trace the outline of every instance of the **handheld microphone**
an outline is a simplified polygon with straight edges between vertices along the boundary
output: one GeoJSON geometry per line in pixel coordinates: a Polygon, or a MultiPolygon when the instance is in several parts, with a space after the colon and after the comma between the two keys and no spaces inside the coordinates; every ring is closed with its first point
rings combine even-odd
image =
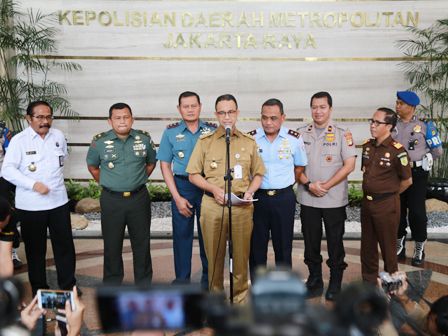
{"type": "Polygon", "coordinates": [[[225,128],[226,134],[226,138],[229,139],[230,137],[230,135],[232,128],[230,125],[226,125],[225,128]]]}

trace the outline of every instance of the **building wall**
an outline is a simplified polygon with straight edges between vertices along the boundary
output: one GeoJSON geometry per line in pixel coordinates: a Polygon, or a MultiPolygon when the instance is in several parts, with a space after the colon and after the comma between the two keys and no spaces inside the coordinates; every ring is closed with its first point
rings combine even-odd
{"type": "MultiPolygon", "coordinates": [[[[176,107],[179,94],[185,90],[195,91],[202,97],[202,119],[214,121],[214,104],[216,97],[227,92],[236,95],[241,113],[236,127],[246,132],[261,126],[259,117],[262,103],[269,98],[278,98],[284,103],[286,118],[285,126],[294,129],[311,118],[309,99],[317,91],[328,91],[333,97],[334,105],[332,117],[350,127],[359,153],[362,142],[370,136],[368,121],[378,107],[395,107],[396,91],[409,88],[398,65],[405,60],[403,51],[397,48],[396,41],[412,37],[405,26],[428,27],[448,12],[448,1],[331,1],[170,1],[112,1],[21,0],[22,10],[26,8],[40,9],[45,13],[56,12],[55,24],[60,30],[58,60],[75,61],[83,66],[82,72],[53,74],[53,79],[67,85],[69,92],[67,97],[81,117],[79,122],[58,118],[53,125],[63,131],[71,147],[71,153],[65,169],[65,176],[75,179],[90,179],[85,161],[88,145],[94,135],[109,129],[106,119],[109,107],[114,103],[122,101],[130,105],[136,118],[134,128],[148,131],[158,145],[166,125],[181,120],[176,107]]],[[[359,155],[356,169],[348,179],[357,181],[362,180],[359,155]]],[[[163,180],[158,167],[152,175],[153,180],[163,180]]]]}

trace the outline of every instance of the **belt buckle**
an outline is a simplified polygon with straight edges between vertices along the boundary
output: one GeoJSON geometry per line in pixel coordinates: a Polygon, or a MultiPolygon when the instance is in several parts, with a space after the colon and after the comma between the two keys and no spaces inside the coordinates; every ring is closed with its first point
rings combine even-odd
{"type": "Polygon", "coordinates": [[[271,190],[266,193],[270,196],[272,196],[276,194],[276,191],[275,190],[271,190]]]}
{"type": "Polygon", "coordinates": [[[123,192],[123,197],[127,197],[131,196],[131,192],[123,192]]]}
{"type": "Polygon", "coordinates": [[[374,200],[373,199],[373,197],[368,195],[365,197],[370,201],[374,200]]]}

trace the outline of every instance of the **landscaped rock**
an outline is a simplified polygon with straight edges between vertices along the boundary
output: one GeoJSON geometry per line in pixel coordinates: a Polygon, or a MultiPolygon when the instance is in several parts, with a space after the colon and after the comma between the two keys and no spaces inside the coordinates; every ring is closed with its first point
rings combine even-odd
{"type": "Polygon", "coordinates": [[[87,198],[83,198],[85,199],[80,200],[76,206],[75,211],[76,213],[80,213],[83,214],[83,213],[100,212],[101,210],[100,205],[100,201],[97,199],[87,198]]]}
{"type": "Polygon", "coordinates": [[[81,230],[85,229],[88,225],[88,220],[82,216],[71,214],[71,223],[72,229],[81,230]]]}
{"type": "Polygon", "coordinates": [[[427,199],[426,202],[426,210],[427,212],[438,211],[444,212],[448,211],[448,203],[432,198],[434,199],[427,199]]]}

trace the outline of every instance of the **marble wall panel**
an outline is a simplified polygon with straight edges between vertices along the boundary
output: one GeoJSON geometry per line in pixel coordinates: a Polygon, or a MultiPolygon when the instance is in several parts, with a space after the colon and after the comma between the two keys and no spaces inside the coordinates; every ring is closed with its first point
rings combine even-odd
{"type": "MultiPolygon", "coordinates": [[[[412,37],[400,23],[391,26],[398,12],[402,13],[405,22],[408,11],[415,17],[418,11],[418,28],[426,28],[448,11],[448,0],[405,1],[187,1],[37,0],[21,0],[21,8],[40,8],[44,13],[69,11],[67,18],[72,24],[56,19],[55,26],[61,30],[57,37],[61,59],[78,62],[83,68],[81,72],[70,73],[54,72],[50,79],[65,84],[68,90],[67,98],[81,117],[107,117],[110,105],[121,100],[131,105],[135,117],[159,118],[156,120],[137,120],[133,127],[149,131],[155,142],[159,143],[165,126],[179,119],[176,107],[179,93],[188,90],[200,93],[203,105],[202,119],[213,119],[215,98],[224,93],[233,93],[238,100],[241,112],[238,127],[245,132],[260,127],[259,117],[262,103],[269,98],[276,97],[284,103],[287,118],[286,127],[296,129],[302,122],[296,119],[310,118],[309,99],[317,91],[330,91],[334,101],[333,117],[350,126],[357,146],[370,136],[367,120],[379,106],[394,107],[396,90],[405,90],[408,86],[399,67],[404,53],[395,46],[397,40],[412,37]],[[349,21],[333,27],[311,25],[309,18],[312,12],[324,13],[369,13],[371,22],[376,22],[376,13],[381,12],[379,26],[354,26],[349,21]],[[148,22],[156,11],[162,19],[165,11],[176,15],[176,26],[126,26],[124,12],[146,12],[148,22]],[[122,26],[114,25],[102,26],[96,18],[86,25],[86,11],[93,11],[98,18],[100,11],[117,12],[117,22],[124,22],[122,26]],[[269,22],[269,12],[282,13],[295,13],[295,27],[272,27],[269,22]],[[234,14],[234,26],[209,27],[210,12],[234,14]],[[184,27],[181,20],[181,12],[190,12],[196,20],[201,12],[208,23],[184,27]],[[170,33],[175,40],[178,33],[183,35],[187,45],[167,48],[162,44],[167,43],[170,33]],[[231,34],[231,48],[219,46],[219,34],[231,34]],[[275,48],[263,44],[263,34],[275,35],[275,48]],[[198,40],[201,45],[190,48],[189,34],[201,34],[198,40]],[[264,24],[252,23],[252,12],[258,17],[264,12],[264,24]],[[242,13],[247,13],[249,25],[236,25],[242,13]],[[84,25],[73,25],[73,14],[75,10],[83,11],[77,14],[84,25]],[[217,41],[217,47],[204,44],[210,33],[217,41]],[[302,28],[297,12],[309,13],[302,28]],[[256,45],[245,45],[248,34],[253,34],[256,45]],[[303,47],[310,33],[316,46],[303,47]],[[291,34],[303,35],[297,49],[291,34]],[[284,40],[282,48],[278,45],[284,33],[288,37],[291,49],[284,40]],[[393,12],[387,27],[384,12],[393,12]],[[234,33],[243,34],[239,48],[234,33]]],[[[64,132],[69,143],[88,144],[94,135],[110,128],[106,120],[82,120],[78,122],[55,119],[54,126],[64,132]]],[[[85,157],[88,147],[73,146],[64,176],[76,178],[91,178],[85,166],[85,157]]],[[[358,156],[356,171],[349,176],[353,180],[361,180],[360,161],[358,156]]],[[[161,179],[160,169],[157,168],[153,178],[161,179]]]]}

